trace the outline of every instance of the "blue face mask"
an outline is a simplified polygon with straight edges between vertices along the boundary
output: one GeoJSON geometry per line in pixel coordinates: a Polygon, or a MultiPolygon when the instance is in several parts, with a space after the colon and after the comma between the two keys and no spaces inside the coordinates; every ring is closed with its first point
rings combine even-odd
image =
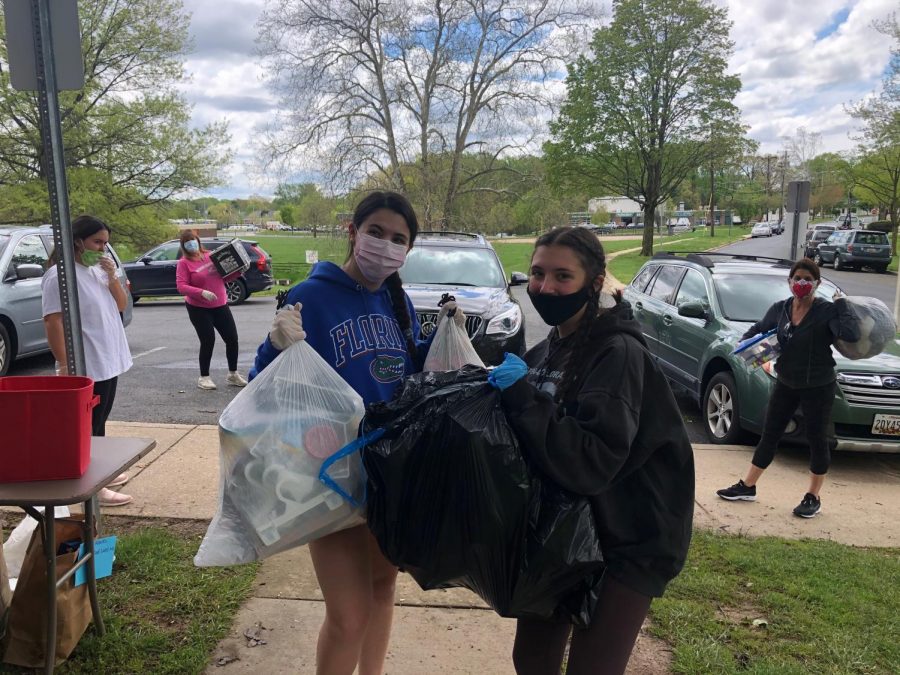
{"type": "Polygon", "coordinates": [[[184,247],[187,252],[191,253],[195,253],[199,251],[199,242],[196,240],[190,240],[184,243],[184,247]]]}

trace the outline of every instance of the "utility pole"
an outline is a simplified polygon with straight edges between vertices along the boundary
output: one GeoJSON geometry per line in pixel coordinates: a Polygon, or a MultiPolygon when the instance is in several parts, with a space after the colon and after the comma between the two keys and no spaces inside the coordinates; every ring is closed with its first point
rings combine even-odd
{"type": "Polygon", "coordinates": [[[772,155],[766,155],[766,170],[765,193],[765,206],[766,212],[765,219],[767,223],[769,219],[770,205],[769,201],[771,190],[771,162],[776,158],[772,155]]]}
{"type": "Polygon", "coordinates": [[[714,167],[711,163],[710,168],[710,196],[709,219],[709,229],[711,238],[715,236],[715,180],[714,167]]]}
{"type": "Polygon", "coordinates": [[[782,162],[781,185],[781,200],[779,206],[779,222],[783,222],[783,213],[785,197],[785,181],[787,166],[787,150],[785,150],[782,162]]]}

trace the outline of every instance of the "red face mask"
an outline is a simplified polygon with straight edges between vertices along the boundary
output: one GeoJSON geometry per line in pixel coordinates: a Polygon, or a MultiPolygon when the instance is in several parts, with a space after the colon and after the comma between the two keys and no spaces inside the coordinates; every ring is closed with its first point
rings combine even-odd
{"type": "Polygon", "coordinates": [[[794,296],[801,299],[812,293],[814,289],[814,282],[806,280],[792,281],[790,287],[794,296]]]}

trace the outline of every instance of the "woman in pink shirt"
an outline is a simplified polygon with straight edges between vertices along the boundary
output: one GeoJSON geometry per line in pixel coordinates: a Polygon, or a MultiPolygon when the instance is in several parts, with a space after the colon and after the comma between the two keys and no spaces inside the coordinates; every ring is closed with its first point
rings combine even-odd
{"type": "Polygon", "coordinates": [[[199,363],[200,373],[197,387],[206,390],[216,390],[216,385],[210,377],[210,365],[215,343],[215,330],[219,333],[226,345],[226,354],[229,371],[226,381],[230,385],[242,387],[248,383],[237,371],[237,364],[239,348],[237,331],[233,317],[227,304],[225,282],[234,277],[221,278],[211,261],[209,253],[205,250],[196,234],[187,230],[181,233],[180,239],[182,256],[178,262],[176,273],[176,283],[179,293],[185,296],[187,312],[200,341],[199,363]]]}

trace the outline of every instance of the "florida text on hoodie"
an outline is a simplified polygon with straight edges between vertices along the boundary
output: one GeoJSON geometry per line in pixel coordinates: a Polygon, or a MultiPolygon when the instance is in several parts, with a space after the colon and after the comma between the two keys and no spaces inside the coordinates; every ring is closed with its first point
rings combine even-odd
{"type": "Polygon", "coordinates": [[[667,583],[683,568],[691,536],[694,495],[694,467],[692,449],[678,408],[665,377],[648,350],[628,304],[623,301],[596,320],[590,341],[591,347],[583,362],[574,365],[583,372],[577,392],[560,405],[554,400],[575,335],[556,339],[556,331],[525,354],[530,374],[503,392],[503,403],[525,451],[541,472],[565,489],[589,497],[609,574],[627,587],[648,596],[661,596],[667,583]]]}
{"type": "MultiPolygon", "coordinates": [[[[307,343],[362,397],[366,405],[391,399],[395,389],[405,377],[421,369],[429,342],[416,339],[418,353],[415,361],[409,356],[406,340],[394,314],[390,294],[385,285],[372,293],[354,280],[339,266],[331,262],[317,263],[308,278],[288,291],[284,307],[302,302],[301,314],[307,343]]],[[[254,365],[250,372],[251,379],[280,354],[267,337],[258,350],[254,365]]],[[[407,307],[410,314],[412,334],[418,339],[420,328],[411,300],[406,296],[407,307]]]]}

